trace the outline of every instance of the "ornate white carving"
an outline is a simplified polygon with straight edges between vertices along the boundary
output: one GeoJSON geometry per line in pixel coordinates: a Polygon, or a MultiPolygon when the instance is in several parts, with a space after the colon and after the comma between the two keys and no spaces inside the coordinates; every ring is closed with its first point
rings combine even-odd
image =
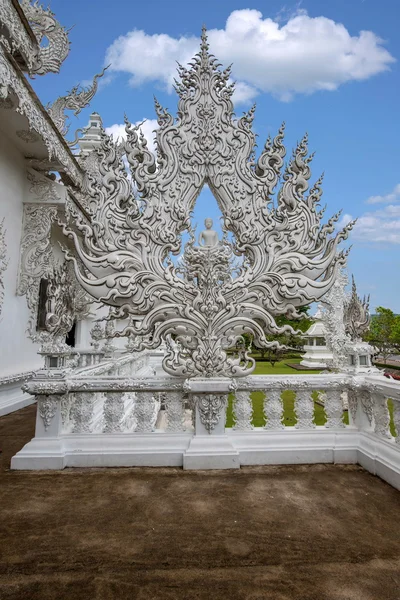
{"type": "Polygon", "coordinates": [[[203,32],[200,52],[195,57],[189,70],[179,66],[181,81],[176,88],[180,97],[177,121],[156,102],[159,127],[157,131],[157,159],[147,148],[147,143],[139,128],[127,123],[124,149],[141,201],[136,200],[118,148],[106,135],[98,151],[101,182],[90,179],[87,188],[87,203],[94,207],[93,223],[88,223],[75,215],[74,228],[65,227],[64,231],[73,241],[83,266],[67,253],[67,258],[73,261],[80,284],[95,298],[116,308],[115,317],[126,318],[130,313],[144,317],[117,334],[135,333],[140,341],[139,348],[158,347],[169,333],[175,338],[181,348],[176,357],[167,352],[163,365],[167,372],[176,376],[244,376],[253,370],[254,362],[242,352],[232,359],[226,351],[241,344],[243,333],[252,333],[258,347],[270,346],[265,334],[278,334],[292,328],[277,326],[274,317],[281,314],[297,315],[297,308],[322,297],[332,286],[346,256],[336,250],[339,242],[347,237],[352,224],[333,237],[337,215],[321,226],[322,213],[317,211],[321,190],[321,177],[305,196],[311,174],[306,137],[300,142],[284,173],[276,208],[272,203],[272,195],[280,179],[285,152],[282,127],[274,140],[269,140],[257,161],[254,157],[255,135],[251,130],[254,108],[236,121],[231,100],[233,86],[229,84],[230,70],[220,71],[216,59],[209,54],[206,36],[203,32]],[[226,241],[212,247],[196,248],[189,218],[196,199],[206,181],[216,197],[224,217],[224,228],[235,235],[231,245],[226,241]],[[181,252],[181,232],[191,230],[192,238],[185,249],[185,268],[175,267],[168,255],[181,252]],[[231,252],[245,259],[236,269],[230,262],[231,252]]]}
{"type": "MultiPolygon", "coordinates": [[[[80,113],[82,109],[89,105],[97,91],[98,87],[98,79],[102,77],[105,71],[108,67],[103,69],[101,73],[95,75],[91,86],[80,89],[80,85],[75,86],[64,96],[59,97],[51,104],[47,106],[48,113],[60,132],[64,137],[67,135],[70,126],[67,122],[68,116],[64,111],[69,110],[74,111],[74,115],[76,116],[80,113]]],[[[75,145],[76,139],[72,142],[67,142],[71,146],[75,145]]]]}
{"type": "Polygon", "coordinates": [[[352,291],[350,296],[346,295],[345,299],[344,314],[345,329],[351,340],[357,342],[361,341],[363,334],[367,332],[369,328],[371,319],[369,312],[369,296],[362,299],[358,296],[354,276],[352,276],[352,291]]]}
{"type": "Polygon", "coordinates": [[[33,71],[39,49],[28,33],[16,9],[11,0],[0,0],[0,23],[8,30],[9,42],[5,36],[0,36],[0,40],[10,53],[18,53],[23,56],[29,71],[33,71]]]}
{"type": "Polygon", "coordinates": [[[58,161],[72,179],[75,184],[80,184],[83,174],[79,165],[69,149],[65,141],[49,120],[44,108],[34,99],[23,74],[15,69],[9,60],[4,49],[0,43],[0,98],[7,99],[11,90],[18,99],[18,105],[16,111],[23,115],[28,119],[29,127],[41,136],[46,146],[50,160],[58,161]]]}
{"type": "Polygon", "coordinates": [[[50,9],[44,9],[37,1],[32,4],[30,0],[21,0],[21,6],[38,41],[38,51],[30,71],[30,75],[43,75],[50,72],[58,73],[62,64],[68,55],[70,46],[68,37],[68,33],[65,28],[61,26],[50,9]],[[43,39],[46,42],[42,45],[43,39]]]}
{"type": "Polygon", "coordinates": [[[387,404],[387,398],[380,394],[373,394],[373,413],[375,424],[374,430],[376,434],[382,437],[390,439],[392,437],[389,430],[390,419],[390,415],[389,410],[387,404]]]}
{"type": "Polygon", "coordinates": [[[271,390],[266,392],[263,405],[264,410],[264,414],[266,418],[266,422],[265,429],[270,430],[284,429],[284,426],[282,422],[284,409],[281,397],[281,390],[280,389],[276,390],[271,390]]]}
{"type": "Polygon", "coordinates": [[[29,191],[35,195],[36,199],[42,202],[59,202],[61,198],[57,191],[56,184],[52,181],[42,176],[36,175],[31,171],[27,171],[27,178],[30,183],[29,191]]]}
{"type": "Polygon", "coordinates": [[[326,400],[324,406],[325,411],[327,419],[325,426],[329,428],[344,428],[343,417],[343,403],[340,390],[331,390],[327,389],[325,393],[326,393],[326,400]]]}
{"type": "Polygon", "coordinates": [[[104,330],[101,325],[100,322],[96,321],[93,327],[90,331],[90,335],[93,341],[92,344],[94,349],[98,351],[100,344],[100,340],[104,338],[105,334],[104,330]]]}
{"type": "Polygon", "coordinates": [[[26,371],[28,372],[16,373],[15,373],[7,375],[0,377],[0,386],[7,385],[14,383],[18,381],[26,381],[30,379],[35,375],[36,371],[26,371]]]}
{"type": "Polygon", "coordinates": [[[119,392],[107,392],[103,410],[104,418],[104,426],[103,431],[107,433],[118,432],[122,431],[122,424],[125,413],[125,408],[124,410],[125,403],[123,394],[119,392]]]}
{"type": "Polygon", "coordinates": [[[136,395],[135,415],[137,421],[136,432],[152,432],[154,429],[160,405],[159,400],[156,400],[153,392],[145,392],[139,391],[136,395]]]}
{"type": "Polygon", "coordinates": [[[70,417],[73,423],[73,433],[88,433],[92,431],[93,410],[95,399],[95,394],[87,393],[75,393],[73,401],[70,411],[70,417]]]}
{"type": "Polygon", "coordinates": [[[39,414],[43,421],[45,432],[49,429],[51,422],[55,415],[57,411],[57,407],[60,400],[59,396],[54,396],[46,395],[38,398],[38,408],[39,414]]]}
{"type": "Polygon", "coordinates": [[[47,331],[51,336],[52,343],[55,344],[59,351],[70,350],[65,344],[65,338],[67,334],[71,329],[75,320],[81,320],[87,316],[89,312],[89,299],[81,287],[76,280],[70,264],[65,262],[60,266],[55,267],[48,280],[47,293],[45,326],[47,331]]]}
{"type": "Polygon", "coordinates": [[[184,423],[185,417],[184,402],[182,392],[169,392],[165,394],[165,403],[166,415],[167,423],[166,430],[172,432],[180,432],[184,431],[184,423]]]}
{"type": "Polygon", "coordinates": [[[361,390],[357,389],[349,388],[347,391],[347,396],[348,408],[350,412],[353,422],[354,423],[355,422],[358,405],[358,396],[361,390]]]}
{"type": "Polygon", "coordinates": [[[1,314],[4,297],[4,273],[7,268],[9,260],[7,258],[7,246],[5,237],[6,231],[4,228],[4,217],[0,224],[0,314],[1,314]]]}
{"type": "Polygon", "coordinates": [[[310,390],[296,390],[295,407],[295,411],[297,419],[297,422],[295,426],[298,429],[312,429],[316,427],[314,420],[314,402],[310,390]]]}
{"type": "Polygon", "coordinates": [[[17,289],[17,295],[26,295],[27,303],[31,313],[27,328],[28,336],[33,340],[37,339],[36,326],[40,279],[49,277],[54,269],[54,259],[50,242],[51,226],[57,215],[57,209],[52,206],[43,206],[35,204],[24,204],[23,227],[20,250],[19,279],[17,289]]]}
{"type": "Polygon", "coordinates": [[[248,431],[253,429],[252,420],[253,408],[252,404],[251,393],[247,391],[236,391],[235,396],[233,408],[234,415],[235,421],[234,429],[241,431],[248,431]]]}
{"type": "Polygon", "coordinates": [[[226,414],[225,413],[228,395],[224,394],[199,394],[193,396],[201,422],[210,435],[219,421],[221,416],[226,414]]]}
{"type": "Polygon", "coordinates": [[[344,370],[348,364],[348,356],[347,347],[350,340],[346,333],[345,328],[344,318],[346,294],[345,289],[348,282],[347,276],[344,270],[341,270],[338,275],[333,285],[322,301],[324,309],[322,312],[322,318],[324,322],[326,334],[326,342],[328,349],[332,352],[333,356],[332,367],[339,371],[344,370]]]}
{"type": "Polygon", "coordinates": [[[105,357],[111,357],[113,354],[116,348],[112,341],[115,336],[115,320],[111,316],[111,312],[106,323],[104,332],[104,336],[106,340],[105,344],[103,346],[102,350],[105,357]]]}

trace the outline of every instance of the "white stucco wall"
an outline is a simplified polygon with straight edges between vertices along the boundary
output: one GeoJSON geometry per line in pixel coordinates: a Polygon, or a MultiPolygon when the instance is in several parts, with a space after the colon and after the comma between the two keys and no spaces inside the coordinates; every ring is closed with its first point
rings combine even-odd
{"type": "Polygon", "coordinates": [[[4,219],[4,226],[6,230],[6,237],[8,266],[4,274],[4,300],[0,317],[0,376],[31,370],[42,366],[43,360],[37,353],[39,347],[26,336],[26,329],[30,313],[27,306],[26,298],[16,296],[23,209],[23,202],[26,197],[28,189],[28,183],[26,176],[25,162],[22,156],[12,143],[4,134],[0,132],[0,220],[4,219]]]}

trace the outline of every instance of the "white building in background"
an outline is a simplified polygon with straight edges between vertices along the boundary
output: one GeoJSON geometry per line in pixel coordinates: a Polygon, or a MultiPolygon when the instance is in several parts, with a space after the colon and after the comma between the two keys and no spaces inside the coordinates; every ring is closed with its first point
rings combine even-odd
{"type": "Polygon", "coordinates": [[[313,369],[322,369],[327,367],[332,361],[333,355],[327,347],[326,342],[326,332],[324,323],[322,319],[322,312],[319,306],[317,312],[314,317],[314,322],[303,336],[306,340],[304,346],[305,353],[300,364],[305,367],[313,369]]]}

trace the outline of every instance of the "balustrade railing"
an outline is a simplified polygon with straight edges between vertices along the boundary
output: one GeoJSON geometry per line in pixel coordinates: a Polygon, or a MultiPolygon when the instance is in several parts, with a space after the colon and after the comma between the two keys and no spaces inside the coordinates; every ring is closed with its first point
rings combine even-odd
{"type": "Polygon", "coordinates": [[[218,457],[224,456],[223,466],[285,462],[359,462],[375,473],[378,452],[384,470],[391,469],[400,483],[400,383],[388,380],[381,375],[354,376],[343,374],[276,376],[252,376],[235,380],[187,380],[169,377],[155,377],[145,352],[139,355],[129,355],[71,371],[50,374],[45,372],[26,384],[26,390],[37,397],[38,404],[36,434],[34,439],[13,458],[12,468],[56,468],[67,466],[138,464],[191,466],[190,455],[195,454],[194,466],[219,466],[218,457]],[[288,422],[287,415],[289,408],[292,416],[288,422]],[[230,415],[226,424],[227,410],[230,415]],[[60,449],[54,453],[54,446],[60,449]]]}

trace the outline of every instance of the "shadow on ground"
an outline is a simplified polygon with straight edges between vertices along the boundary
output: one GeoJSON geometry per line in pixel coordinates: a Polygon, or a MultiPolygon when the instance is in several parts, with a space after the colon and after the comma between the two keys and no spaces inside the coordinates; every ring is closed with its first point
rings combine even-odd
{"type": "Polygon", "coordinates": [[[400,600],[400,495],[395,489],[356,466],[323,465],[244,468],[234,472],[184,472],[178,469],[70,469],[60,472],[13,472],[8,470],[10,456],[33,436],[35,407],[29,407],[0,419],[1,468],[0,479],[0,599],[5,600],[112,600],[196,599],[204,600],[400,600]]]}

